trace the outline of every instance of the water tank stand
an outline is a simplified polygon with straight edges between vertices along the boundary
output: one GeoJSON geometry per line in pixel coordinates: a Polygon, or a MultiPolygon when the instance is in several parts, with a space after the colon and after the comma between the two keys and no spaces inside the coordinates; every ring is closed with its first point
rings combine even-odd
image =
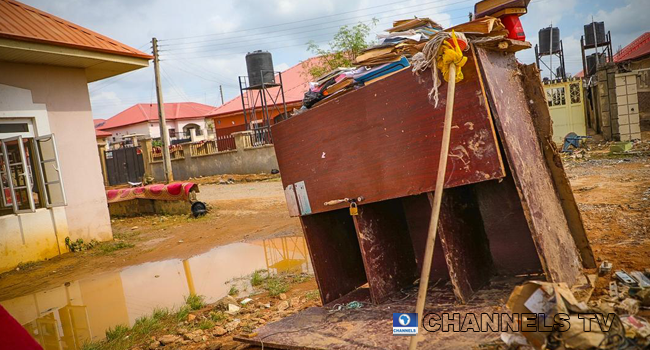
{"type": "Polygon", "coordinates": [[[252,142],[254,146],[272,143],[271,126],[274,122],[274,118],[284,119],[288,116],[283,86],[282,73],[273,71],[261,71],[260,76],[271,74],[278,78],[271,83],[267,83],[262,81],[260,85],[250,86],[250,76],[239,76],[239,82],[242,105],[246,130],[253,131],[253,137],[252,142]]]}

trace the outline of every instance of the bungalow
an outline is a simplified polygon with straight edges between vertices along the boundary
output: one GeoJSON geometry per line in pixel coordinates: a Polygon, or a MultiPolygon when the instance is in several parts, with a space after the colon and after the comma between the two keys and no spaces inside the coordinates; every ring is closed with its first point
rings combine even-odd
{"type": "Polygon", "coordinates": [[[107,37],[45,12],[13,0],[0,0],[0,121],[0,272],[7,271],[22,262],[51,258],[66,251],[65,238],[102,241],[113,239],[105,194],[88,89],[89,83],[148,66],[151,56],[107,37]]]}
{"type": "MultiPolygon", "coordinates": [[[[131,142],[133,138],[160,138],[160,132],[158,118],[158,104],[137,104],[98,124],[98,130],[111,133],[108,142],[113,143],[131,142]]],[[[207,134],[213,134],[214,128],[211,120],[203,116],[215,107],[193,102],[183,102],[181,103],[165,103],[165,115],[170,139],[174,140],[189,139],[198,141],[209,138],[207,134]]]]}
{"type": "MultiPolygon", "coordinates": [[[[208,112],[205,117],[213,119],[217,136],[224,136],[229,135],[233,132],[243,131],[247,129],[245,123],[248,122],[250,125],[249,129],[254,128],[255,121],[250,120],[250,110],[247,111],[247,120],[245,122],[241,95],[208,112]]],[[[307,64],[318,58],[311,58],[305,62],[301,62],[286,70],[282,74],[283,86],[287,111],[289,112],[295,108],[301,108],[304,94],[309,88],[310,77],[308,73],[305,69],[305,63],[307,64]]],[[[271,124],[279,122],[281,117],[276,109],[269,108],[270,117],[272,121],[271,124]]],[[[261,112],[258,112],[255,119],[257,122],[261,122],[262,118],[261,112]]],[[[270,91],[274,96],[278,88],[271,88],[270,91]]]]}

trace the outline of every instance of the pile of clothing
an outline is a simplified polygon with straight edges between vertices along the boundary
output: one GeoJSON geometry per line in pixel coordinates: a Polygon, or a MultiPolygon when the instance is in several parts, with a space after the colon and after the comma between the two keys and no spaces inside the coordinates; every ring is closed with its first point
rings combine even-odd
{"type": "Polygon", "coordinates": [[[417,18],[395,21],[392,28],[387,29],[386,33],[378,35],[378,43],[362,52],[355,60],[357,67],[340,67],[316,79],[316,81],[310,83],[310,88],[305,94],[300,112],[310,108],[320,102],[360,87],[371,84],[401,70],[405,69],[410,66],[410,57],[421,51],[428,40],[443,28],[429,18],[417,18]]]}

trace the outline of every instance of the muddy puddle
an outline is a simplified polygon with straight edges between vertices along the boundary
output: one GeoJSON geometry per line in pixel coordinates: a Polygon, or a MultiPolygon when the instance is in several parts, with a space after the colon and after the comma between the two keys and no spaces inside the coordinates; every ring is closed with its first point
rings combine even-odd
{"type": "Polygon", "coordinates": [[[227,295],[233,285],[240,291],[239,296],[247,295],[252,289],[247,275],[263,268],[273,274],[283,272],[313,273],[304,237],[295,236],[269,239],[244,243],[235,243],[215,248],[205,253],[184,260],[172,259],[128,267],[120,271],[108,273],[66,283],[59,287],[26,295],[12,299],[0,301],[1,305],[26,328],[45,349],[66,349],[79,350],[89,340],[96,341],[104,338],[106,330],[117,325],[132,325],[140,317],[150,315],[155,308],[178,308],[184,304],[184,298],[191,293],[204,296],[207,303],[214,302],[227,295]]]}

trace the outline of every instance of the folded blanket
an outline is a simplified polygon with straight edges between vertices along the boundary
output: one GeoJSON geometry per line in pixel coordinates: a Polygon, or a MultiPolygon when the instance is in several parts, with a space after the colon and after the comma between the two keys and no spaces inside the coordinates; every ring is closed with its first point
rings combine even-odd
{"type": "Polygon", "coordinates": [[[162,184],[157,184],[138,187],[112,190],[106,191],[107,201],[109,203],[114,203],[124,201],[133,200],[139,198],[146,199],[165,200],[169,201],[180,200],[190,201],[190,192],[194,191],[198,193],[198,185],[191,182],[179,182],[166,185],[162,184]]]}

